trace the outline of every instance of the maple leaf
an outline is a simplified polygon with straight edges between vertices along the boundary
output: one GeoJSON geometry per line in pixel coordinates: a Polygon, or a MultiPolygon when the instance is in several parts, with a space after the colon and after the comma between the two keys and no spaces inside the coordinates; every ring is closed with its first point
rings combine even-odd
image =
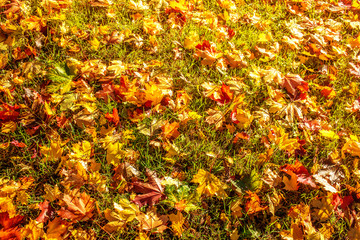
{"type": "Polygon", "coordinates": [[[219,198],[223,198],[227,196],[225,189],[228,187],[220,181],[217,177],[210,173],[202,169],[199,169],[198,173],[193,177],[192,182],[197,183],[200,185],[197,187],[197,191],[199,195],[203,194],[207,196],[211,196],[215,195],[219,197],[219,198]]]}
{"type": "Polygon", "coordinates": [[[119,142],[114,142],[116,143],[109,143],[107,146],[107,151],[106,155],[107,163],[110,164],[117,166],[120,164],[120,159],[122,158],[123,154],[123,144],[119,142]]]}
{"type": "Polygon", "coordinates": [[[180,134],[177,129],[179,128],[179,124],[178,122],[168,123],[170,122],[165,122],[165,124],[161,127],[163,132],[162,133],[165,139],[173,139],[177,138],[180,134]]]}
{"type": "Polygon", "coordinates": [[[20,215],[10,218],[8,212],[4,212],[0,213],[0,226],[2,227],[0,230],[0,239],[3,240],[9,240],[7,239],[14,240],[21,240],[22,238],[22,234],[21,236],[19,225],[23,222],[24,218],[24,216],[20,216],[20,215]]]}
{"type": "Polygon", "coordinates": [[[257,212],[262,211],[268,208],[268,206],[263,207],[260,205],[260,201],[261,202],[259,197],[256,193],[249,191],[247,191],[245,192],[249,195],[244,198],[248,199],[245,205],[245,210],[249,215],[254,214],[257,212]]]}
{"type": "Polygon", "coordinates": [[[152,35],[156,35],[160,33],[163,29],[160,23],[153,17],[147,17],[143,19],[143,28],[145,32],[152,35]]]}
{"type": "Polygon", "coordinates": [[[22,236],[26,238],[31,240],[35,240],[39,239],[44,235],[43,224],[44,223],[40,223],[35,220],[31,220],[27,225],[22,228],[22,236]]]}
{"type": "Polygon", "coordinates": [[[234,107],[234,108],[231,113],[231,120],[238,126],[243,129],[249,127],[251,123],[254,118],[248,110],[244,110],[239,107],[234,107]]]}
{"type": "Polygon", "coordinates": [[[47,222],[52,215],[53,215],[54,211],[54,210],[50,204],[49,201],[45,200],[44,202],[38,204],[39,207],[41,211],[40,215],[36,218],[36,221],[40,223],[42,223],[47,222]]]}
{"type": "Polygon", "coordinates": [[[71,223],[58,217],[56,217],[56,218],[48,223],[46,232],[45,237],[48,237],[45,239],[63,239],[62,235],[63,236],[68,230],[68,228],[71,224],[71,223]]]}
{"type": "Polygon", "coordinates": [[[138,181],[132,182],[131,184],[133,188],[133,190],[137,193],[142,193],[142,195],[138,195],[134,198],[133,202],[139,205],[140,207],[145,205],[149,205],[151,206],[155,204],[166,197],[164,193],[163,194],[164,191],[161,185],[160,180],[161,179],[157,178],[156,173],[148,169],[147,168],[145,173],[148,178],[148,182],[146,183],[138,181]]]}
{"type": "Polygon", "coordinates": [[[167,226],[165,225],[168,220],[167,216],[159,216],[153,211],[148,211],[148,213],[147,214],[141,213],[138,217],[137,215],[137,219],[139,222],[139,228],[146,231],[150,231],[156,233],[162,233],[166,228],[167,230],[167,226]]]}
{"type": "Polygon", "coordinates": [[[43,160],[46,161],[50,160],[51,161],[59,160],[61,158],[63,151],[63,150],[61,147],[61,143],[57,141],[51,141],[49,147],[44,146],[39,148],[41,149],[40,153],[45,156],[44,157],[43,160]]]}
{"type": "Polygon", "coordinates": [[[345,157],[345,153],[349,153],[353,156],[357,156],[360,157],[360,143],[359,141],[351,140],[353,139],[348,139],[346,143],[344,145],[341,150],[342,155],[343,159],[345,157]]]}
{"type": "Polygon", "coordinates": [[[18,147],[22,148],[28,146],[26,144],[22,142],[18,142],[17,140],[14,140],[10,142],[12,144],[17,147],[18,147]]]}
{"type": "Polygon", "coordinates": [[[283,178],[283,182],[285,185],[284,189],[286,190],[293,191],[297,191],[299,187],[297,183],[297,175],[291,171],[285,171],[287,175],[284,175],[283,178]]]}
{"type": "Polygon", "coordinates": [[[289,164],[286,164],[281,167],[281,171],[282,171],[292,176],[293,176],[290,172],[290,171],[294,173],[296,176],[296,181],[305,185],[309,185],[314,188],[316,188],[317,187],[315,183],[307,170],[297,159],[293,165],[289,164]]]}
{"type": "Polygon", "coordinates": [[[115,211],[111,211],[110,209],[106,209],[104,213],[105,214],[105,218],[109,221],[104,227],[105,229],[111,233],[115,231],[122,231],[125,227],[126,222],[130,222],[135,219],[140,212],[139,207],[128,200],[124,198],[123,198],[121,199],[120,199],[119,203],[114,202],[114,207],[115,211]]]}
{"type": "Polygon", "coordinates": [[[312,200],[311,204],[312,208],[316,208],[311,212],[311,216],[316,220],[323,221],[321,222],[325,221],[331,217],[334,207],[332,204],[333,198],[333,194],[329,194],[326,196],[324,196],[320,198],[316,198],[312,200]]]}
{"type": "Polygon", "coordinates": [[[215,124],[215,128],[217,129],[221,128],[225,119],[224,114],[223,115],[222,111],[215,109],[210,109],[206,111],[209,116],[206,117],[205,121],[209,124],[215,124]]]}
{"type": "Polygon", "coordinates": [[[360,226],[357,222],[354,227],[350,228],[350,229],[347,234],[347,239],[351,240],[355,240],[360,239],[360,226]]]}
{"type": "Polygon", "coordinates": [[[350,74],[357,78],[360,78],[360,66],[359,64],[355,65],[354,63],[349,63],[349,64],[351,68],[349,70],[350,74]]]}
{"type": "Polygon", "coordinates": [[[17,110],[21,109],[20,108],[20,106],[16,105],[12,106],[5,103],[0,106],[0,123],[3,122],[13,121],[17,120],[17,119],[20,114],[17,110]]]}
{"type": "Polygon", "coordinates": [[[66,194],[64,195],[63,200],[67,205],[67,206],[66,210],[63,206],[59,211],[57,211],[58,215],[62,217],[63,218],[68,219],[72,221],[85,221],[90,219],[93,215],[94,206],[95,200],[90,198],[91,197],[84,192],[83,193],[73,196],[66,194]]]}
{"type": "Polygon", "coordinates": [[[285,88],[292,98],[296,98],[300,97],[300,94],[308,91],[308,83],[302,79],[299,75],[289,74],[287,74],[283,79],[283,83],[282,81],[281,86],[285,88]]]}
{"type": "Polygon", "coordinates": [[[351,106],[347,108],[345,109],[351,112],[360,112],[360,98],[359,98],[355,100],[354,101],[351,105],[351,106]]]}
{"type": "Polygon", "coordinates": [[[180,211],[178,211],[177,214],[171,214],[168,216],[170,220],[172,223],[172,228],[176,236],[181,237],[184,230],[183,227],[182,227],[185,221],[185,219],[180,211]]]}
{"type": "Polygon", "coordinates": [[[107,113],[105,116],[105,117],[108,121],[112,123],[116,126],[120,123],[119,122],[120,118],[119,120],[118,110],[115,108],[114,107],[112,115],[111,113],[107,113]]]}

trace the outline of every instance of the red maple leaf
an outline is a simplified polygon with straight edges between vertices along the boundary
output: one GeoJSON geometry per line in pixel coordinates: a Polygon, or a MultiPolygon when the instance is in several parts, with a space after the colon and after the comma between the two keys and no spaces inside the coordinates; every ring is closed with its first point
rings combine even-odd
{"type": "Polygon", "coordinates": [[[309,185],[314,188],[318,188],[317,187],[311,176],[306,168],[305,168],[297,159],[293,165],[290,164],[286,164],[281,167],[281,171],[287,173],[290,171],[294,173],[297,177],[297,182],[305,185],[309,185]]]}
{"type": "Polygon", "coordinates": [[[131,183],[133,187],[133,190],[137,193],[142,193],[142,195],[137,195],[133,201],[135,203],[139,205],[140,207],[145,205],[149,205],[151,206],[155,204],[166,197],[164,193],[162,192],[164,191],[160,183],[160,179],[156,177],[156,173],[148,169],[146,171],[146,176],[148,177],[149,181],[146,183],[138,181],[131,183]]]}
{"type": "Polygon", "coordinates": [[[16,105],[12,106],[5,103],[0,106],[0,109],[2,109],[0,112],[0,122],[3,121],[1,122],[15,121],[18,117],[20,113],[16,110],[20,109],[20,106],[16,105]]]}
{"type": "Polygon", "coordinates": [[[203,51],[207,50],[211,51],[211,45],[209,41],[205,40],[204,40],[202,44],[200,44],[196,45],[196,46],[195,48],[203,51]]]}
{"type": "Polygon", "coordinates": [[[24,219],[24,216],[19,215],[12,218],[10,218],[8,213],[6,212],[2,212],[4,213],[0,213],[0,226],[2,226],[1,230],[0,231],[0,240],[20,240],[21,238],[21,234],[20,234],[18,225],[22,223],[24,219]]]}
{"type": "Polygon", "coordinates": [[[114,123],[114,124],[116,127],[119,123],[120,118],[119,120],[118,110],[115,108],[114,107],[112,115],[111,113],[107,113],[105,116],[105,117],[109,122],[114,123]]]}
{"type": "Polygon", "coordinates": [[[39,216],[36,219],[37,222],[43,223],[48,221],[51,215],[53,215],[55,211],[49,203],[50,202],[46,200],[38,205],[41,210],[41,212],[39,216]]]}
{"type": "Polygon", "coordinates": [[[295,99],[305,99],[306,97],[306,92],[308,91],[309,87],[308,88],[308,83],[302,79],[299,75],[289,74],[287,74],[284,78],[284,80],[282,84],[281,84],[283,88],[285,88],[290,96],[295,99]]]}
{"type": "Polygon", "coordinates": [[[230,87],[224,84],[223,83],[219,91],[218,91],[210,96],[210,98],[217,102],[219,105],[223,105],[228,103],[232,100],[233,94],[230,89],[230,87]]]}

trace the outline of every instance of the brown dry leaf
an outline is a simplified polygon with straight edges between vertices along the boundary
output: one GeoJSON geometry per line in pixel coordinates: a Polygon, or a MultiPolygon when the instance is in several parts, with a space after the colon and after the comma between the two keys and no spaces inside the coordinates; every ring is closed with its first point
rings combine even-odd
{"type": "Polygon", "coordinates": [[[6,64],[7,66],[8,60],[8,54],[0,54],[0,70],[4,68],[5,68],[6,64]]]}
{"type": "Polygon", "coordinates": [[[231,204],[231,215],[235,217],[242,217],[243,215],[242,209],[240,205],[242,204],[242,202],[239,198],[239,200],[237,200],[231,204]]]}
{"type": "MultiPolygon", "coordinates": [[[[90,219],[93,215],[94,206],[95,200],[93,199],[88,195],[84,192],[83,193],[70,195],[66,194],[64,195],[63,200],[67,205],[67,208],[63,207],[58,211],[56,212],[63,218],[68,219],[72,221],[85,221],[90,219]]],[[[73,191],[77,191],[79,190],[75,190],[73,191]]]]}
{"type": "Polygon", "coordinates": [[[359,224],[356,224],[354,227],[350,228],[349,232],[348,230],[347,238],[350,240],[356,240],[360,239],[360,228],[359,224]]]}
{"type": "Polygon", "coordinates": [[[287,74],[283,79],[282,85],[292,97],[296,97],[298,91],[297,87],[302,85],[302,84],[306,83],[299,75],[289,74],[287,74]]]}
{"type": "Polygon", "coordinates": [[[273,216],[275,216],[276,208],[280,203],[282,199],[284,199],[283,195],[279,194],[275,189],[273,192],[273,196],[270,196],[268,193],[267,197],[269,202],[269,208],[270,214],[271,212],[273,216]]]}
{"type": "Polygon", "coordinates": [[[269,168],[268,168],[264,171],[262,181],[267,184],[270,188],[278,186],[281,182],[282,181],[281,178],[278,173],[275,172],[269,168]]]}
{"type": "Polygon", "coordinates": [[[156,173],[148,169],[146,171],[146,175],[148,178],[148,183],[146,183],[138,181],[132,182],[133,190],[137,193],[142,193],[142,195],[138,195],[134,198],[133,202],[139,205],[140,207],[145,205],[149,205],[151,206],[155,204],[166,197],[164,193],[164,189],[161,185],[161,181],[157,177],[156,173]]]}

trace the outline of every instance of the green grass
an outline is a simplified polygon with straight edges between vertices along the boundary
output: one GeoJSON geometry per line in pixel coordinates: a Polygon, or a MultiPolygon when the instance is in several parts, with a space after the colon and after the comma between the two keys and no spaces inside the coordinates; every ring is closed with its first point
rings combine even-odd
{"type": "MultiPolygon", "coordinates": [[[[283,177],[279,167],[299,160],[312,174],[329,162],[329,154],[336,149],[340,154],[348,136],[353,135],[360,137],[359,113],[350,113],[345,109],[359,97],[359,93],[350,94],[345,88],[354,81],[359,88],[359,81],[348,72],[349,64],[357,54],[357,50],[345,47],[348,39],[357,37],[359,30],[347,28],[346,14],[322,12],[312,7],[303,15],[320,25],[330,19],[340,22],[343,27],[339,44],[347,49],[347,56],[339,56],[332,53],[333,59],[325,61],[313,56],[305,62],[295,66],[305,54],[307,43],[315,43],[311,36],[316,34],[316,29],[306,28],[300,30],[305,33],[298,50],[292,50],[282,42],[283,37],[294,35],[288,23],[304,24],[304,18],[290,13],[282,0],[272,4],[265,1],[238,1],[236,13],[240,21],[223,20],[218,15],[229,13],[217,1],[203,0],[203,9],[198,5],[188,12],[185,24],[181,27],[171,28],[164,6],[157,13],[152,5],[141,13],[143,17],[134,21],[131,16],[137,12],[130,9],[131,1],[116,1],[108,7],[92,7],[90,1],[74,0],[70,5],[51,14],[47,9],[36,1],[25,1],[31,12],[27,14],[20,10],[18,14],[24,18],[34,15],[40,17],[41,10],[47,25],[41,32],[22,28],[16,34],[16,42],[0,53],[11,56],[6,66],[0,70],[0,83],[12,92],[12,98],[0,88],[0,103],[22,105],[16,131],[0,132],[0,144],[16,140],[25,144],[24,149],[11,145],[0,149],[0,177],[17,181],[23,177],[32,177],[35,181],[28,190],[29,196],[27,205],[14,200],[18,214],[26,217],[22,228],[39,215],[36,205],[44,201],[44,184],[58,185],[62,193],[70,192],[63,184],[65,177],[60,170],[69,168],[64,165],[71,157],[73,144],[90,141],[92,150],[91,159],[100,166],[99,173],[109,190],[100,192],[88,182],[79,188],[79,192],[85,192],[97,201],[98,210],[90,221],[74,223],[73,229],[81,228],[87,232],[94,231],[97,239],[135,239],[139,235],[138,220],[131,221],[122,232],[107,233],[103,228],[108,222],[103,213],[122,197],[134,199],[131,190],[120,192],[110,187],[115,171],[107,159],[107,146],[99,141],[105,137],[101,133],[101,127],[113,127],[116,133],[107,135],[114,141],[124,144],[123,150],[134,151],[139,156],[131,159],[119,155],[119,162],[130,162],[140,173],[139,180],[148,181],[144,171],[148,168],[156,172],[160,178],[171,176],[175,171],[183,174],[182,181],[195,194],[197,185],[191,181],[201,168],[206,170],[228,185],[226,198],[198,196],[195,203],[197,210],[183,213],[185,220],[181,239],[228,239],[236,228],[240,239],[279,239],[281,231],[290,230],[294,220],[288,215],[290,208],[302,203],[310,204],[311,200],[326,195],[325,190],[301,186],[298,191],[283,190],[284,183],[272,188],[266,187],[262,180],[265,169],[272,168],[283,177]],[[248,128],[243,129],[232,123],[230,114],[233,109],[232,102],[222,105],[204,95],[203,83],[226,84],[234,77],[242,78],[242,88],[237,91],[245,96],[241,109],[247,109],[254,117],[258,111],[269,111],[269,106],[266,101],[271,98],[271,90],[284,94],[284,107],[292,101],[287,91],[276,83],[266,83],[264,79],[256,80],[249,75],[256,69],[267,69],[271,67],[284,74],[297,74],[304,78],[317,74],[308,80],[309,86],[308,98],[315,104],[314,110],[309,107],[309,103],[302,102],[304,116],[310,120],[318,119],[328,124],[335,133],[343,133],[339,140],[327,139],[316,132],[310,132],[313,138],[304,145],[306,152],[303,156],[285,153],[274,141],[268,144],[275,152],[263,163],[260,156],[268,151],[265,141],[272,126],[281,127],[290,138],[306,139],[305,132],[298,126],[302,119],[296,119],[290,124],[281,113],[270,113],[268,122],[256,116],[248,128]],[[115,60],[119,60],[129,67],[121,74],[128,77],[129,82],[137,82],[136,89],[143,89],[147,81],[155,85],[156,77],[171,78],[170,106],[162,105],[160,110],[138,106],[130,101],[111,99],[107,102],[94,96],[110,81],[122,90],[120,76],[112,76],[106,68],[115,60]],[[225,54],[235,48],[244,54],[248,66],[220,71],[214,66],[205,66],[193,56],[197,50],[184,48],[184,40],[196,32],[200,44],[205,39],[216,44],[216,50],[225,54]],[[179,112],[171,107],[178,91],[185,91],[191,98],[186,109],[197,113],[200,117],[181,124],[178,130],[181,134],[174,139],[163,138],[161,127],[149,137],[138,130],[141,124],[149,128],[153,119],[181,122],[179,112]],[[269,206],[267,195],[272,196],[274,189],[284,197],[275,214],[276,222],[271,220],[272,214],[267,210],[252,214],[245,213],[247,191],[256,192],[261,200],[261,206],[269,206]],[[72,82],[71,88],[61,95],[64,84],[53,87],[57,77],[48,77],[56,66],[70,64],[70,59],[79,60],[79,69],[68,80],[72,82]],[[94,135],[76,123],[74,117],[89,105],[94,106],[94,135]],[[43,162],[42,148],[50,146],[51,142],[62,140],[63,160],[43,162]],[[200,23],[190,17],[193,12],[206,12],[218,17],[218,26],[211,29],[211,24],[200,23]],[[219,109],[225,116],[223,127],[219,129],[206,121],[208,109],[219,109]],[[144,19],[153,16],[163,28],[159,35],[152,36],[144,31],[144,19]],[[23,50],[28,46],[35,48],[37,55],[16,60],[13,51],[18,47],[23,50]],[[271,60],[258,53],[254,47],[271,49],[277,42],[281,48],[271,60]],[[338,94],[331,100],[324,98],[314,84],[333,87],[338,94]],[[218,30],[222,25],[233,29],[236,33],[232,39],[220,39],[218,30]],[[120,124],[116,127],[105,119],[105,115],[112,112],[115,107],[119,111],[120,124]],[[243,217],[232,216],[231,203],[241,198],[243,217]],[[336,80],[330,81],[328,75],[319,72],[325,66],[337,68],[336,80]],[[124,35],[120,43],[107,43],[106,39],[114,31],[124,35]],[[82,68],[91,60],[97,59],[102,62],[89,68],[91,75],[85,76],[82,68]],[[57,118],[63,113],[70,121],[67,127],[59,128],[57,118]],[[138,121],[131,119],[132,113],[143,110],[148,111],[147,115],[138,121]],[[244,132],[250,135],[250,140],[241,139],[233,143],[236,132],[244,132]],[[271,33],[273,39],[263,43],[258,41],[261,33],[271,33]],[[166,142],[173,144],[178,152],[170,156],[165,146],[166,142]],[[180,59],[174,60],[174,48],[181,48],[182,55],[180,59]],[[37,92],[42,99],[35,100],[28,96],[28,91],[37,92]],[[66,15],[66,20],[52,20],[56,12],[66,15]],[[45,101],[55,113],[52,117],[45,113],[45,101]],[[99,34],[99,28],[105,25],[109,27],[109,34],[99,34]],[[162,65],[154,67],[146,67],[153,60],[161,61],[162,65]],[[97,50],[89,42],[95,38],[100,42],[97,50]],[[263,29],[251,18],[256,12],[263,29]],[[106,15],[109,9],[113,10],[116,17],[112,19],[106,15]],[[130,140],[125,139],[124,132],[132,131],[130,140]],[[15,77],[24,79],[22,85],[14,82],[15,77]],[[226,124],[235,126],[235,132],[228,131],[226,124]],[[43,44],[38,45],[39,36],[44,36],[43,44]],[[136,47],[136,40],[140,38],[141,47],[136,47]],[[80,51],[70,51],[72,46],[76,46],[80,51]],[[229,219],[224,221],[221,216],[222,212],[229,219]],[[35,132],[29,132],[33,127],[39,127],[35,132]],[[255,54],[254,58],[248,57],[249,52],[255,54]],[[72,32],[81,31],[83,37],[72,32]],[[153,51],[155,39],[157,50],[153,51]]],[[[338,219],[334,210],[331,217],[323,222],[313,221],[313,226],[318,230],[322,223],[331,223],[334,229],[331,239],[344,239],[352,226],[346,217],[338,219]]],[[[153,239],[177,239],[168,221],[169,228],[162,233],[145,232],[153,239]]],[[[354,156],[347,155],[336,164],[353,175],[354,156]]],[[[152,208],[162,215],[168,215],[177,211],[174,207],[160,201],[152,208]]],[[[356,187],[356,182],[345,178],[341,183],[341,190],[339,194],[343,197],[351,194],[345,184],[356,187]]],[[[56,211],[65,206],[62,199],[51,202],[56,211]]],[[[146,214],[151,208],[147,206],[140,209],[146,214]]],[[[1,23],[6,21],[6,15],[0,14],[1,23]]],[[[1,184],[0,196],[9,196],[3,192],[1,184]]],[[[358,213],[357,204],[350,205],[358,213]]],[[[14,18],[14,25],[20,25],[14,18]]],[[[328,45],[325,50],[332,52],[328,45]]],[[[0,213],[7,210],[0,208],[0,213]]]]}

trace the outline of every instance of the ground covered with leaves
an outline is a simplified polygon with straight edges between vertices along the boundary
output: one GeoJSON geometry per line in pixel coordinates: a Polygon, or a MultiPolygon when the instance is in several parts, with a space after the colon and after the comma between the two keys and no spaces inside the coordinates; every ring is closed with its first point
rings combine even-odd
{"type": "Polygon", "coordinates": [[[210,0],[0,0],[0,239],[290,239],[360,239],[360,173],[359,169],[360,147],[360,95],[359,90],[360,68],[360,5],[357,1],[345,0],[314,1],[310,0],[280,1],[210,0]]]}

